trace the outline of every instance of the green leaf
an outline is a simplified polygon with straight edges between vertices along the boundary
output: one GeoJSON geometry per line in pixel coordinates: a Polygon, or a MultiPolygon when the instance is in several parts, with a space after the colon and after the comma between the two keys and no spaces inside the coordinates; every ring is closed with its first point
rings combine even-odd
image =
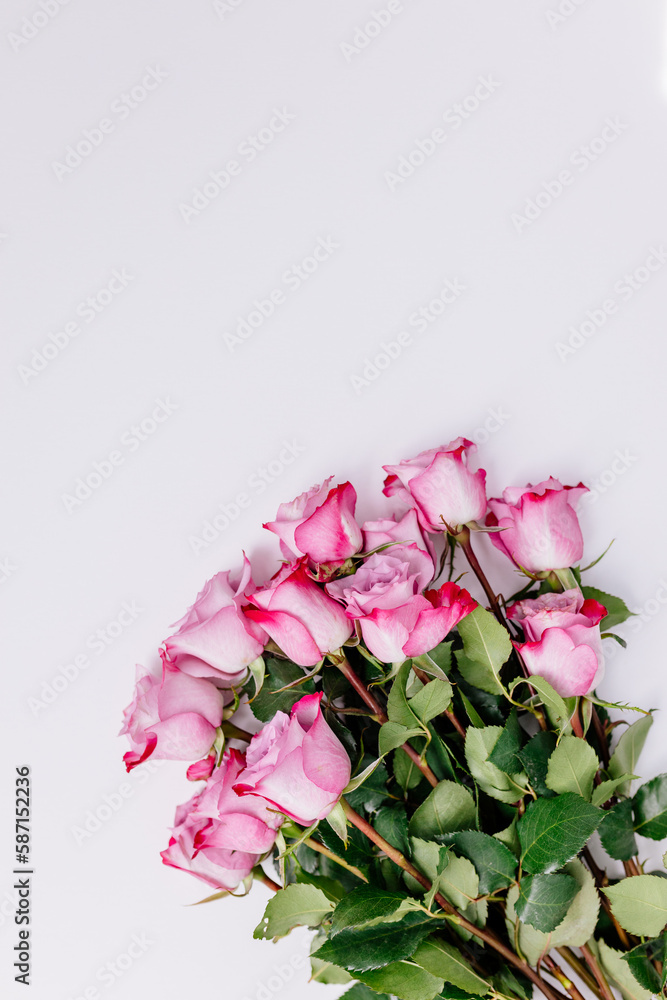
{"type": "Polygon", "coordinates": [[[635,832],[654,840],[661,840],[667,837],[667,774],[663,773],[657,776],[639,788],[634,797],[633,802],[635,821],[635,832]]]}
{"type": "MultiPolygon", "coordinates": [[[[431,840],[427,841],[417,837],[411,837],[410,844],[412,861],[424,876],[425,875],[432,883],[447,863],[449,849],[438,844],[431,840]]],[[[423,887],[407,873],[406,878],[411,889],[418,893],[423,893],[423,887]]]]}
{"type": "Polygon", "coordinates": [[[523,769],[518,755],[523,742],[523,734],[518,719],[516,707],[513,707],[506,724],[497,740],[489,757],[489,761],[502,771],[508,774],[516,774],[523,769]]]}
{"type": "Polygon", "coordinates": [[[405,806],[399,804],[397,805],[385,806],[380,809],[375,817],[373,824],[375,830],[393,846],[403,853],[407,852],[409,848],[408,831],[408,820],[405,806]]]}
{"type": "Polygon", "coordinates": [[[529,805],[523,817],[518,821],[517,830],[522,850],[522,867],[528,874],[538,874],[554,872],[578,853],[605,816],[601,810],[587,803],[576,793],[566,793],[550,799],[541,799],[529,805]]]}
{"type": "MultiPolygon", "coordinates": [[[[512,645],[507,631],[490,612],[479,606],[459,623],[458,630],[463,642],[463,647],[466,660],[475,662],[483,667],[486,684],[479,683],[479,679],[471,682],[492,694],[505,691],[500,676],[501,669],[512,653],[512,645]]],[[[458,660],[460,672],[466,676],[460,659],[458,660]]]]}
{"type": "Polygon", "coordinates": [[[453,690],[449,681],[436,679],[429,682],[409,700],[409,708],[414,712],[424,725],[444,712],[450,706],[453,690]]]}
{"type": "Polygon", "coordinates": [[[382,725],[379,732],[378,745],[380,755],[384,756],[392,750],[401,747],[412,737],[419,735],[424,735],[423,729],[419,728],[409,728],[399,723],[389,721],[382,725]]]}
{"type": "Polygon", "coordinates": [[[379,994],[362,983],[356,983],[350,990],[346,991],[341,1000],[366,1000],[391,1000],[388,994],[379,994]]]}
{"type": "Polygon", "coordinates": [[[400,748],[393,752],[393,769],[396,780],[403,790],[407,792],[417,787],[423,779],[423,775],[412,759],[406,754],[404,750],[400,748]]]}
{"type": "Polygon", "coordinates": [[[459,694],[469,720],[475,728],[483,728],[486,724],[464,692],[460,688],[459,694]]]}
{"type": "MultiPolygon", "coordinates": [[[[336,904],[347,894],[341,883],[335,879],[323,875],[307,872],[303,867],[298,867],[295,874],[296,883],[313,885],[322,890],[328,898],[336,904]]],[[[305,848],[301,847],[297,852],[297,856],[305,848]]],[[[311,850],[306,847],[305,851],[311,850]]]]}
{"type": "Polygon", "coordinates": [[[463,786],[450,781],[441,781],[417,809],[410,820],[409,829],[412,836],[428,839],[450,832],[472,828],[476,825],[477,813],[475,802],[471,793],[463,786]]]}
{"type": "Polygon", "coordinates": [[[600,765],[599,759],[591,746],[585,740],[575,736],[564,736],[554,751],[549,760],[546,782],[547,786],[557,793],[573,792],[578,794],[587,801],[590,801],[594,778],[600,765]]]}
{"type": "Polygon", "coordinates": [[[564,873],[525,876],[521,881],[519,895],[515,905],[517,915],[521,921],[545,933],[553,931],[565,916],[579,889],[575,879],[564,873]]]}
{"type": "Polygon", "coordinates": [[[405,893],[397,892],[389,892],[370,885],[364,885],[354,889],[340,901],[333,912],[330,935],[334,937],[342,930],[348,927],[362,925],[394,914],[408,898],[405,893]]]}
{"type": "Polygon", "coordinates": [[[458,910],[463,910],[479,896],[479,878],[473,864],[466,858],[450,854],[447,863],[442,871],[437,877],[437,886],[436,891],[442,893],[458,910]]]}
{"type": "Polygon", "coordinates": [[[533,736],[519,754],[519,759],[528,775],[530,784],[537,794],[541,796],[552,797],[555,793],[546,784],[549,758],[557,746],[557,736],[550,731],[541,731],[533,736]]]}
{"type": "Polygon", "coordinates": [[[625,878],[615,885],[603,889],[610,900],[613,913],[623,928],[631,933],[643,936],[656,937],[661,933],[667,921],[667,879],[654,875],[640,875],[625,878]]]}
{"type": "Polygon", "coordinates": [[[355,975],[356,977],[377,992],[385,991],[399,1000],[431,1000],[438,995],[444,986],[444,981],[440,978],[436,978],[418,966],[410,962],[401,961],[393,963],[380,970],[355,975]]]}
{"type": "Polygon", "coordinates": [[[521,850],[519,841],[516,830],[518,816],[515,814],[509,826],[502,830],[496,832],[492,836],[507,847],[515,856],[518,859],[521,850]]]}
{"type": "Polygon", "coordinates": [[[549,719],[560,735],[568,729],[573,710],[566,702],[554,689],[545,678],[539,675],[532,675],[527,681],[519,677],[518,682],[524,681],[534,688],[546,710],[549,719]]]}
{"type": "Polygon", "coordinates": [[[623,956],[638,983],[652,994],[660,995],[667,980],[667,935],[663,934],[659,937],[642,943],[623,956]],[[658,974],[654,961],[659,962],[662,966],[662,975],[658,974]]]}
{"type": "Polygon", "coordinates": [[[390,722],[398,723],[409,729],[414,728],[419,728],[419,719],[415,712],[410,708],[406,694],[406,686],[412,670],[411,660],[407,660],[400,668],[392,684],[387,703],[387,714],[390,722]]]}
{"type": "Polygon", "coordinates": [[[634,834],[632,808],[632,801],[628,799],[618,803],[604,814],[604,818],[599,829],[600,838],[604,848],[612,858],[625,861],[629,860],[637,854],[637,844],[634,834]]]}
{"type": "Polygon", "coordinates": [[[348,824],[347,817],[340,801],[330,811],[326,817],[326,821],[331,827],[344,844],[347,844],[348,838],[347,828],[348,824]]]}
{"type": "Polygon", "coordinates": [[[421,943],[413,956],[413,961],[429,973],[450,983],[469,993],[480,996],[486,995],[490,988],[490,984],[475,973],[457,948],[439,939],[431,937],[421,943]]]}
{"type": "Polygon", "coordinates": [[[484,895],[509,886],[515,879],[517,860],[510,850],[496,838],[485,833],[476,831],[464,831],[456,834],[453,839],[455,849],[473,863],[479,877],[478,894],[484,895]]]}
{"type": "Polygon", "coordinates": [[[248,667],[249,672],[253,679],[254,685],[254,697],[249,699],[249,703],[251,703],[261,690],[263,686],[266,670],[265,662],[262,656],[258,656],[248,667]]]}
{"type": "Polygon", "coordinates": [[[262,920],[253,933],[255,939],[279,938],[287,935],[292,928],[299,925],[316,927],[334,910],[334,904],[320,889],[310,885],[293,883],[278,892],[269,900],[262,920]]]}
{"type": "Polygon", "coordinates": [[[513,803],[522,797],[525,791],[526,776],[522,773],[507,775],[492,763],[488,759],[502,731],[501,727],[488,726],[483,729],[468,728],[465,743],[465,757],[471,772],[481,789],[489,795],[503,802],[513,803]]]}
{"type": "Polygon", "coordinates": [[[374,811],[386,800],[387,796],[386,784],[389,776],[385,764],[380,761],[379,765],[370,755],[365,755],[362,761],[363,769],[350,783],[344,791],[345,797],[355,810],[365,809],[369,811],[374,811]],[[350,785],[356,786],[351,792],[350,785]]]}
{"type": "Polygon", "coordinates": [[[625,621],[630,617],[634,616],[622,599],[608,594],[593,587],[585,586],[581,588],[583,594],[586,599],[592,599],[603,605],[607,610],[607,614],[602,620],[600,624],[601,631],[606,631],[625,621]]]}
{"type": "MultiPolygon", "coordinates": [[[[608,772],[612,778],[620,777],[624,774],[635,774],[638,760],[650,729],[654,721],[650,714],[642,717],[627,728],[621,736],[610,761],[608,772]]],[[[628,789],[624,785],[620,790],[624,792],[628,789]]]]}
{"type": "Polygon", "coordinates": [[[413,662],[427,673],[440,679],[446,679],[448,673],[451,668],[453,641],[441,643],[428,653],[413,658],[413,662]]]}
{"type": "Polygon", "coordinates": [[[252,702],[251,709],[254,716],[261,722],[269,722],[278,711],[289,713],[293,705],[306,694],[315,693],[315,686],[313,681],[309,680],[297,687],[278,692],[278,689],[305,676],[303,669],[290,661],[269,657],[266,662],[266,674],[263,686],[252,702]]]}
{"type": "Polygon", "coordinates": [[[320,960],[331,962],[353,973],[364,972],[381,968],[391,963],[410,957],[420,942],[433,930],[433,920],[422,910],[413,910],[408,912],[399,920],[375,922],[343,928],[322,945],[314,955],[320,960]]]}
{"type": "Polygon", "coordinates": [[[621,991],[625,1000],[654,1000],[654,996],[639,985],[624,959],[624,953],[611,948],[602,940],[590,943],[591,949],[595,948],[598,952],[601,966],[606,975],[611,978],[621,991]]]}
{"type": "Polygon", "coordinates": [[[602,806],[608,802],[618,788],[622,785],[636,777],[635,775],[625,774],[617,778],[605,780],[594,788],[591,800],[593,805],[602,806]]]}

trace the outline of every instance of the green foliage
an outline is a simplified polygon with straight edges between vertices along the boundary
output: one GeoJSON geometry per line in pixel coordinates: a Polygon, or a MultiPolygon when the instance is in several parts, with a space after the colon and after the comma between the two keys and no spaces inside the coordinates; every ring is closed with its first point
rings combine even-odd
{"type": "Polygon", "coordinates": [[[547,786],[546,781],[549,760],[557,744],[557,736],[550,731],[541,731],[532,737],[518,754],[519,759],[528,776],[530,784],[537,794],[541,796],[552,797],[555,793],[547,786]]]}
{"type": "MultiPolygon", "coordinates": [[[[419,943],[432,931],[434,918],[428,916],[422,909],[410,908],[396,911],[394,919],[366,921],[359,925],[351,925],[338,930],[314,954],[319,960],[331,962],[353,973],[370,971],[410,957],[419,943]]],[[[411,902],[406,900],[407,908],[411,902]]]]}
{"type": "Polygon", "coordinates": [[[622,599],[608,594],[593,587],[585,586],[581,588],[585,598],[595,600],[607,609],[607,614],[602,620],[600,624],[601,631],[605,632],[623,622],[635,615],[627,607],[625,603],[622,599]]]}
{"type": "Polygon", "coordinates": [[[362,983],[357,983],[342,996],[347,1000],[391,1000],[388,994],[379,994],[362,983]]]}
{"type": "Polygon", "coordinates": [[[661,840],[667,837],[667,774],[663,773],[657,776],[638,789],[633,800],[634,816],[635,820],[634,827],[636,832],[653,840],[661,840]]]}
{"type": "Polygon", "coordinates": [[[295,687],[291,687],[286,690],[278,690],[305,677],[303,669],[290,661],[269,657],[266,662],[266,674],[262,688],[252,702],[250,707],[255,717],[261,722],[268,722],[279,711],[289,713],[293,705],[305,695],[315,693],[315,684],[312,680],[308,680],[295,687]]]}
{"type": "Polygon", "coordinates": [[[587,803],[578,795],[570,792],[548,799],[541,799],[529,805],[523,817],[518,821],[517,829],[522,851],[521,860],[524,871],[533,875],[554,872],[571,859],[584,847],[591,834],[597,829],[604,815],[600,809],[587,803]]]}
{"type": "Polygon", "coordinates": [[[515,905],[517,915],[521,921],[544,933],[551,933],[564,918],[578,891],[576,880],[565,873],[556,873],[522,877],[519,887],[519,895],[515,905]]]}
{"type": "Polygon", "coordinates": [[[518,860],[509,849],[497,839],[485,833],[477,831],[464,831],[456,834],[452,840],[456,851],[471,861],[477,872],[479,880],[479,893],[483,895],[506,888],[514,882],[518,860]]]}
{"type": "MultiPolygon", "coordinates": [[[[622,734],[611,758],[608,770],[611,777],[616,778],[626,774],[635,774],[638,760],[653,722],[652,716],[648,715],[641,718],[627,728],[622,734]]],[[[621,790],[624,794],[629,787],[629,784],[621,786],[621,790]]]]}
{"type": "Polygon", "coordinates": [[[522,764],[519,755],[523,742],[523,734],[518,719],[516,707],[513,707],[506,724],[498,738],[489,757],[489,762],[507,774],[515,774],[521,772],[522,764]]]}
{"type": "Polygon", "coordinates": [[[444,980],[433,976],[412,962],[402,961],[393,963],[380,970],[356,974],[356,977],[369,986],[376,992],[388,991],[399,1000],[431,1000],[439,995],[444,986],[444,980]]]}
{"type": "Polygon", "coordinates": [[[448,983],[476,996],[484,996],[489,992],[490,983],[474,972],[469,963],[461,954],[459,950],[439,938],[430,937],[421,943],[413,956],[413,961],[435,977],[444,979],[448,983]]]}
{"type": "Polygon", "coordinates": [[[609,898],[614,915],[623,928],[633,934],[651,937],[657,937],[663,930],[667,921],[667,879],[654,875],[639,875],[624,879],[616,884],[603,890],[609,898]]]}
{"type": "Polygon", "coordinates": [[[596,942],[591,942],[590,946],[599,959],[603,971],[622,992],[624,1000],[654,1000],[654,995],[640,986],[628,965],[624,960],[624,954],[619,951],[608,946],[603,939],[596,942]]]}
{"type": "Polygon", "coordinates": [[[618,860],[626,861],[635,856],[637,852],[637,844],[634,834],[632,807],[632,800],[623,800],[606,812],[599,829],[602,845],[610,856],[618,860]]]}
{"type": "Polygon", "coordinates": [[[377,813],[373,824],[376,831],[393,846],[403,853],[407,852],[409,847],[408,832],[408,819],[405,807],[401,804],[383,806],[377,813]]]}
{"type": "Polygon", "coordinates": [[[285,889],[277,893],[269,900],[262,920],[255,930],[253,936],[258,939],[279,938],[288,934],[295,926],[302,925],[316,927],[334,910],[334,904],[322,890],[312,885],[302,884],[291,884],[285,889]]]}
{"type": "Polygon", "coordinates": [[[499,726],[488,726],[483,729],[469,728],[466,735],[465,750],[466,760],[473,776],[482,790],[492,797],[504,802],[511,803],[515,802],[523,796],[527,779],[523,772],[507,774],[490,761],[489,757],[503,731],[499,726]]]}
{"type": "Polygon", "coordinates": [[[642,943],[623,956],[639,985],[652,994],[661,994],[667,981],[667,934],[663,933],[661,936],[642,943]],[[658,972],[655,963],[658,962],[662,968],[662,973],[658,972]]]}
{"type": "Polygon", "coordinates": [[[499,624],[491,613],[479,606],[459,623],[458,630],[462,640],[465,659],[457,659],[459,669],[469,682],[485,691],[494,694],[503,692],[504,686],[500,678],[501,669],[512,653],[512,646],[507,630],[499,624]],[[471,662],[479,667],[472,678],[469,666],[471,662]]]}
{"type": "Polygon", "coordinates": [[[590,801],[593,787],[594,777],[598,770],[600,762],[594,750],[586,741],[575,736],[564,736],[549,759],[546,780],[546,785],[552,790],[558,793],[573,792],[578,794],[587,801],[590,801]]]}
{"type": "Polygon", "coordinates": [[[468,789],[461,785],[448,781],[441,781],[415,811],[410,821],[409,828],[411,836],[427,839],[434,838],[450,832],[473,828],[477,821],[477,812],[474,798],[468,789]]]}

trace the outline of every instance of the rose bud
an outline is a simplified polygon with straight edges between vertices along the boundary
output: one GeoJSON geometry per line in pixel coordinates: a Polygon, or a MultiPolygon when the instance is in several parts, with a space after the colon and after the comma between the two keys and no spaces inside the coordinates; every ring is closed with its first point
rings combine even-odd
{"type": "Polygon", "coordinates": [[[285,567],[274,577],[269,586],[253,593],[249,599],[255,607],[245,609],[246,617],[263,629],[292,661],[302,666],[312,666],[319,662],[327,653],[337,651],[352,633],[353,627],[339,604],[328,596],[321,587],[308,576],[303,562],[285,567]]]}
{"type": "Polygon", "coordinates": [[[279,506],[276,521],[264,523],[264,527],[278,535],[284,557],[289,560],[305,556],[315,564],[341,563],[360,550],[362,543],[362,533],[355,519],[356,492],[349,482],[330,488],[333,477],[329,477],[321,486],[315,486],[292,501],[279,506]]]}
{"type": "Polygon", "coordinates": [[[237,751],[231,750],[226,752],[221,765],[213,774],[204,790],[177,809],[174,829],[168,848],[160,854],[165,864],[189,872],[216,889],[233,890],[247,877],[265,854],[272,848],[282,817],[259,797],[240,798],[233,790],[232,785],[244,768],[244,756],[237,751]]]}
{"type": "Polygon", "coordinates": [[[229,571],[219,573],[207,582],[189,611],[173,626],[178,629],[164,644],[167,658],[182,671],[195,677],[208,677],[229,688],[242,680],[248,667],[263,651],[267,636],[265,632],[243,614],[242,605],[247,602],[247,594],[254,589],[249,562],[245,556],[241,573],[234,575],[229,571]]]}
{"type": "Polygon", "coordinates": [[[327,816],[336,804],[350,780],[351,766],[347,753],[324,719],[320,705],[322,694],[306,695],[293,706],[289,718],[284,712],[278,712],[251,741],[246,754],[247,766],[234,786],[235,791],[244,796],[260,796],[272,803],[278,810],[302,825],[307,826],[327,816]]]}
{"type": "Polygon", "coordinates": [[[546,629],[554,627],[567,628],[573,625],[581,625],[588,627],[599,624],[608,611],[605,607],[593,599],[585,599],[580,589],[574,588],[561,593],[546,593],[535,599],[525,599],[511,605],[507,610],[507,617],[517,622],[522,626],[526,639],[533,642],[539,641],[546,629]]]}
{"type": "Polygon", "coordinates": [[[486,525],[505,529],[490,534],[492,543],[521,568],[532,575],[570,567],[578,563],[583,553],[583,538],[576,512],[579,498],[589,490],[581,482],[577,487],[564,486],[557,480],[551,478],[534,486],[529,484],[525,487],[511,487],[504,490],[502,499],[489,499],[490,512],[487,517],[486,525]]]}
{"type": "Polygon", "coordinates": [[[403,502],[415,508],[421,523],[425,530],[433,532],[451,529],[454,533],[464,525],[483,518],[487,508],[485,487],[486,473],[482,469],[472,473],[468,467],[468,456],[477,448],[472,442],[460,437],[446,446],[422,452],[414,458],[383,467],[388,474],[383,491],[386,496],[396,496],[403,502]]]}
{"type": "Polygon", "coordinates": [[[151,756],[157,759],[195,760],[210,750],[222,720],[224,700],[222,692],[209,681],[187,675],[165,661],[160,677],[138,666],[134,701],[124,710],[124,722],[120,734],[128,736],[131,748],[124,756],[127,772],[151,756]]]}

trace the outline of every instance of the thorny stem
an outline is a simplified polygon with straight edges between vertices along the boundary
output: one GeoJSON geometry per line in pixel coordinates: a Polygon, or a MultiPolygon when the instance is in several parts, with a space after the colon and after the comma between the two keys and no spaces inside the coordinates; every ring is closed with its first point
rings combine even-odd
{"type": "Polygon", "coordinates": [[[335,854],[322,844],[311,837],[304,841],[305,845],[325,856],[333,862],[343,867],[359,878],[364,882],[368,882],[368,878],[356,867],[350,864],[335,854]]]}
{"type": "Polygon", "coordinates": [[[579,977],[597,997],[602,998],[602,995],[595,979],[587,967],[581,961],[569,947],[563,946],[555,949],[570,966],[579,977]]]}
{"type": "MultiPolygon", "coordinates": [[[[435,899],[444,911],[452,917],[455,923],[487,944],[518,969],[537,986],[548,1000],[564,1000],[563,994],[545,982],[540,975],[518,956],[490,931],[485,928],[479,928],[460,914],[440,893],[435,893],[435,899]]],[[[428,891],[433,887],[428,879],[412,865],[404,855],[390,844],[361,816],[342,797],[341,802],[348,820],[383,851],[391,860],[409,874],[428,891]]]]}
{"type": "Polygon", "coordinates": [[[587,945],[582,945],[580,949],[598,984],[604,1000],[615,1000],[612,991],[594,956],[587,945]]]}
{"type": "MultiPolygon", "coordinates": [[[[377,717],[381,725],[387,722],[388,718],[381,706],[372,693],[368,690],[363,682],[357,675],[346,658],[342,655],[335,658],[335,663],[354,689],[377,717]]],[[[401,747],[434,788],[439,784],[438,779],[431,769],[421,758],[416,750],[407,742],[401,747]]]]}
{"type": "Polygon", "coordinates": [[[570,995],[573,1000],[585,1000],[576,986],[565,974],[549,955],[545,955],[544,963],[553,977],[557,979],[570,995]]]}
{"type": "MultiPolygon", "coordinates": [[[[450,722],[458,734],[465,740],[466,735],[466,731],[454,713],[451,709],[448,709],[443,713],[450,722]]],[[[425,685],[430,682],[427,674],[418,667],[413,664],[413,671],[420,681],[425,685]]]]}

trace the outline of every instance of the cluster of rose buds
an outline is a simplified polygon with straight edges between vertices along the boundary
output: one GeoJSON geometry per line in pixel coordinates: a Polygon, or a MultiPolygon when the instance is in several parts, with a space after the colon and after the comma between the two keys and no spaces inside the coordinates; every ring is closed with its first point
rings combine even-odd
{"type": "MultiPolygon", "coordinates": [[[[355,518],[356,493],[350,482],[332,487],[330,479],[280,507],[275,520],[264,526],[278,536],[284,563],[268,582],[256,587],[246,555],[239,573],[222,572],[210,579],[161,649],[161,671],[139,672],[134,701],[126,711],[123,729],[132,747],[124,756],[128,770],[150,757],[192,762],[187,777],[205,781],[204,789],[178,809],[172,838],[163,858],[166,863],[189,871],[216,888],[235,889],[271,850],[285,816],[306,826],[330,814],[350,779],[350,758],[322,714],[320,694],[307,695],[295,704],[289,717],[281,711],[249,740],[245,753],[229,748],[221,753],[222,726],[239,704],[239,691],[266,650],[306,669],[341,659],[343,646],[361,644],[369,658],[391,666],[432,651],[477,605],[468,592],[450,581],[434,588],[439,573],[437,549],[445,535],[470,552],[470,531],[481,531],[530,578],[543,580],[554,574],[564,579],[581,557],[584,546],[575,508],[585,486],[568,487],[551,478],[533,486],[507,488],[500,499],[486,499],[486,473],[468,466],[475,445],[461,438],[386,469],[384,493],[398,505],[394,515],[359,525],[355,518]]],[[[598,681],[602,667],[600,623],[606,609],[571,588],[514,604],[507,614],[523,631],[524,641],[514,643],[528,673],[543,675],[562,696],[587,694],[598,681]]]]}

